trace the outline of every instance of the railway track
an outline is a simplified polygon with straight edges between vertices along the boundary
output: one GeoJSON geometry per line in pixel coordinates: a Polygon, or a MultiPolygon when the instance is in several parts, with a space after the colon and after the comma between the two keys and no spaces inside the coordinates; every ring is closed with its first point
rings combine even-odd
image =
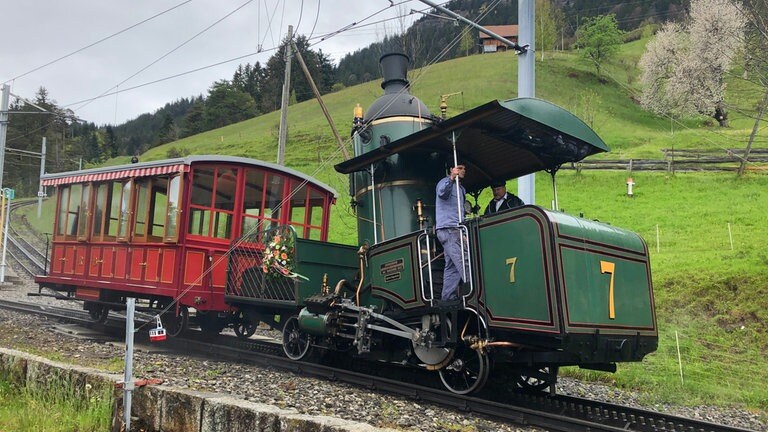
{"type": "MultiPolygon", "coordinates": [[[[224,336],[212,342],[200,341],[193,329],[189,338],[170,339],[164,342],[164,347],[180,353],[203,354],[212,359],[238,362],[268,367],[355,385],[379,392],[384,392],[465,412],[475,413],[493,420],[557,431],[601,431],[744,432],[749,430],[636,408],[568,396],[549,396],[545,394],[523,394],[508,392],[502,395],[477,397],[461,396],[446,392],[433,374],[391,367],[385,368],[369,362],[358,362],[357,368],[345,363],[341,368],[332,359],[317,363],[286,361],[278,341],[265,339],[244,341],[232,336],[224,336]]],[[[35,314],[89,327],[95,325],[84,311],[0,300],[0,308],[35,314]]],[[[124,318],[114,315],[99,328],[114,336],[124,334],[124,318]]],[[[145,340],[143,333],[139,333],[139,340],[145,340]]]]}
{"type": "MultiPolygon", "coordinates": [[[[383,367],[379,363],[348,361],[339,366],[339,359],[329,356],[315,363],[286,361],[278,341],[267,339],[242,340],[232,336],[223,335],[214,341],[201,341],[198,333],[192,330],[189,338],[170,338],[164,343],[165,347],[180,353],[194,352],[219,360],[234,361],[274,368],[351,384],[379,392],[385,392],[461,411],[474,413],[499,421],[560,431],[633,431],[744,432],[745,429],[676,416],[643,409],[566,396],[550,396],[542,393],[526,394],[508,391],[482,394],[478,397],[462,396],[446,392],[440,384],[436,374],[394,367],[383,367]]],[[[124,334],[124,316],[112,313],[104,324],[95,324],[86,311],[70,308],[56,307],[0,300],[0,308],[39,315],[88,327],[96,326],[111,335],[119,337],[124,334]]],[[[27,250],[23,257],[34,263],[34,247],[19,240],[19,250],[27,250]]],[[[14,230],[8,240],[14,237],[22,237],[14,230]]],[[[146,338],[145,332],[139,332],[139,339],[146,338]]],[[[143,317],[138,326],[149,318],[143,317]]],[[[19,264],[26,269],[26,264],[19,264]]]]}
{"type": "Polygon", "coordinates": [[[36,203],[36,201],[22,201],[20,202],[12,202],[10,207],[11,217],[11,222],[9,225],[7,235],[8,254],[12,261],[16,262],[24,271],[26,275],[31,276],[45,273],[50,265],[45,248],[35,245],[24,236],[29,234],[22,235],[17,223],[14,221],[13,214],[16,209],[36,203]]]}

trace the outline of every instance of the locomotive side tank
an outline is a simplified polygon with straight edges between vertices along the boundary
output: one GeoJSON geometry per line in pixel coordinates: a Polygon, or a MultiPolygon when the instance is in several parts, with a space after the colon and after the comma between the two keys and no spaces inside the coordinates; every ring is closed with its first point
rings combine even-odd
{"type": "Polygon", "coordinates": [[[538,350],[556,350],[566,353],[560,360],[567,364],[571,355],[580,366],[613,370],[609,363],[623,361],[637,361],[656,348],[656,331],[650,272],[647,249],[641,238],[634,233],[601,223],[582,219],[533,206],[526,206],[516,210],[480,220],[474,231],[480,306],[485,312],[490,326],[497,338],[511,340],[538,350]]]}

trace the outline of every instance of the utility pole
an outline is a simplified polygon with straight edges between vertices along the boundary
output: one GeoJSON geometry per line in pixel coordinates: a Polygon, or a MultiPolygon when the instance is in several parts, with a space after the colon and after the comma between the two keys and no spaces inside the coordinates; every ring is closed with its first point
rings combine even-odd
{"type": "MultiPolygon", "coordinates": [[[[519,23],[518,42],[513,42],[429,0],[419,0],[422,2],[474,28],[479,30],[493,38],[506,44],[516,50],[519,56],[518,63],[518,97],[535,97],[535,26],[534,0],[518,0],[518,17],[519,23]]],[[[535,204],[535,177],[533,173],[519,178],[518,183],[518,196],[527,204],[535,204]]]]}
{"type": "Polygon", "coordinates": [[[344,142],[337,130],[337,129],[333,120],[312,77],[308,68],[305,63],[301,54],[298,48],[292,40],[291,44],[295,50],[298,62],[322,110],[324,115],[330,126],[333,134],[342,153],[344,160],[348,160],[350,158],[344,142]]]}
{"type": "MultiPolygon", "coordinates": [[[[518,17],[519,23],[518,30],[518,42],[528,46],[528,50],[519,54],[518,59],[518,97],[535,97],[535,0],[518,0],[518,17]]],[[[518,196],[527,204],[535,204],[535,174],[529,174],[518,179],[518,196]]]]}
{"type": "Polygon", "coordinates": [[[42,202],[42,198],[45,196],[44,187],[42,184],[42,177],[45,173],[45,167],[46,145],[46,137],[43,137],[42,140],[41,157],[40,176],[40,180],[38,194],[38,208],[37,212],[38,220],[41,216],[42,202]]]}
{"type": "Polygon", "coordinates": [[[9,106],[10,88],[7,84],[3,84],[0,90],[1,91],[0,98],[0,190],[2,190],[3,184],[4,162],[7,130],[9,118],[9,106]]]}
{"type": "Polygon", "coordinates": [[[289,100],[291,71],[292,47],[292,35],[293,25],[288,25],[288,34],[286,48],[286,63],[284,81],[282,90],[281,111],[279,135],[277,161],[277,165],[285,165],[285,149],[287,137],[287,113],[289,100]]]}

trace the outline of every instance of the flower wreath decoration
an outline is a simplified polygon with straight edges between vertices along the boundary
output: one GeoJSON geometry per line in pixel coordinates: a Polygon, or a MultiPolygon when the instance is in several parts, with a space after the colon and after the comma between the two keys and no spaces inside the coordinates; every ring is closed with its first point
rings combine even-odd
{"type": "Polygon", "coordinates": [[[290,227],[283,227],[275,230],[273,235],[265,242],[265,247],[262,258],[262,270],[266,276],[271,278],[282,277],[301,278],[307,280],[307,278],[303,276],[293,272],[295,265],[295,235],[290,227]]]}

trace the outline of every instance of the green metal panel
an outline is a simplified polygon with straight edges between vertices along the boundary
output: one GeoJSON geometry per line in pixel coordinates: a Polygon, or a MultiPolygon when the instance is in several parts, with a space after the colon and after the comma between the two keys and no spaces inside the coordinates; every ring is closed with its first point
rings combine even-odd
{"type": "Polygon", "coordinates": [[[561,253],[564,278],[563,294],[566,300],[567,322],[573,332],[578,332],[577,327],[598,327],[602,329],[614,329],[622,332],[628,329],[655,330],[648,269],[646,261],[569,247],[561,245],[561,253]],[[610,312],[613,303],[613,313],[610,312]]]}
{"type": "Polygon", "coordinates": [[[635,334],[656,335],[655,315],[649,259],[646,245],[638,235],[632,232],[599,222],[582,219],[556,212],[545,211],[554,224],[561,266],[562,284],[562,299],[564,305],[566,331],[570,333],[593,332],[597,329],[606,334],[635,334]]]}
{"type": "Polygon", "coordinates": [[[550,285],[546,269],[545,255],[549,250],[540,221],[528,214],[516,217],[481,227],[479,231],[479,245],[481,252],[482,285],[484,288],[485,302],[493,320],[505,320],[515,322],[515,326],[529,328],[533,325],[553,326],[550,285]]]}
{"type": "Polygon", "coordinates": [[[596,246],[605,245],[609,245],[614,248],[623,248],[639,254],[646,255],[646,248],[641,238],[636,234],[624,229],[619,228],[599,222],[582,219],[569,215],[563,213],[547,211],[548,216],[552,219],[555,224],[559,236],[573,238],[579,241],[587,241],[596,246]]]}
{"type": "Polygon", "coordinates": [[[420,290],[420,284],[417,278],[417,272],[414,267],[418,265],[414,263],[414,252],[417,247],[416,239],[419,233],[414,234],[379,245],[370,252],[368,272],[372,286],[372,292],[374,296],[387,299],[404,308],[410,308],[419,306],[423,304],[419,299],[418,290],[420,290]]]}
{"type": "Polygon", "coordinates": [[[353,281],[356,272],[359,268],[359,259],[356,248],[351,246],[298,238],[296,238],[296,265],[295,272],[310,279],[298,282],[298,294],[299,303],[303,305],[303,299],[320,292],[322,285],[323,276],[327,273],[327,282],[331,289],[342,279],[353,281]]]}

